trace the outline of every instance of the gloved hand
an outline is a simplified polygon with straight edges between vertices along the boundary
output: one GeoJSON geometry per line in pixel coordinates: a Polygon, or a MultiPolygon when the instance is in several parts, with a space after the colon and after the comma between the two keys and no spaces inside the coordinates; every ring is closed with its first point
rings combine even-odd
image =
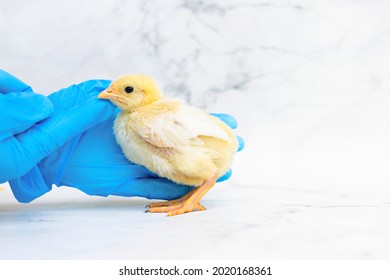
{"type": "MultiPolygon", "coordinates": [[[[62,159],[70,155],[70,144],[75,144],[80,134],[101,122],[110,118],[114,114],[115,108],[109,104],[101,101],[96,102],[96,93],[108,86],[109,81],[88,81],[60,91],[48,97],[34,93],[31,88],[21,81],[4,71],[0,71],[0,117],[1,121],[0,134],[0,182],[9,181],[15,196],[20,202],[28,202],[50,190],[53,182],[45,180],[46,172],[38,166],[38,162],[42,163],[56,151],[60,154],[62,159]],[[57,97],[69,93],[69,98],[60,101],[57,97]]],[[[56,166],[61,167],[63,162],[56,162],[56,166]]]]}
{"type": "MultiPolygon", "coordinates": [[[[0,183],[9,180],[11,187],[16,198],[21,202],[29,202],[51,190],[52,183],[58,186],[66,185],[77,188],[90,195],[109,196],[107,195],[134,196],[162,199],[173,199],[181,196],[189,191],[192,187],[178,185],[166,179],[160,178],[143,167],[132,164],[126,159],[116,142],[112,130],[113,122],[117,113],[115,106],[109,102],[105,102],[96,98],[97,94],[107,87],[111,81],[103,80],[92,80],[63,89],[46,97],[32,92],[31,88],[19,80],[5,72],[0,71],[0,118],[6,120],[0,129],[0,150],[5,152],[0,159],[0,183]]],[[[235,120],[227,115],[218,115],[232,127],[236,126],[235,120]]],[[[219,180],[225,180],[230,177],[230,171],[219,180]]],[[[239,137],[240,147],[243,148],[243,141],[239,137]]]]}

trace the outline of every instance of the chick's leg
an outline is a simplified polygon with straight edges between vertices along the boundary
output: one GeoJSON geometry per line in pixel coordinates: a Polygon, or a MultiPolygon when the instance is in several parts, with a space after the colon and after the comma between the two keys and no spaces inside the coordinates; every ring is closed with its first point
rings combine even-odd
{"type": "Polygon", "coordinates": [[[149,210],[146,212],[156,213],[160,213],[164,212],[168,213],[168,216],[172,216],[194,211],[201,211],[206,209],[199,203],[202,197],[214,186],[218,176],[216,173],[214,176],[205,181],[202,185],[191,191],[187,194],[180,198],[175,200],[159,203],[153,203],[149,205],[149,210]]]}

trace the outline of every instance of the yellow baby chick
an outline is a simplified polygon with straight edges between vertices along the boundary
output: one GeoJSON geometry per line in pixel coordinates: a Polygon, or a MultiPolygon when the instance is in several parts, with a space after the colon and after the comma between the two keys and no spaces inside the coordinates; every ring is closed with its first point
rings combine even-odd
{"type": "Polygon", "coordinates": [[[109,87],[98,95],[99,98],[110,100],[122,110],[114,122],[114,132],[117,141],[126,156],[130,161],[143,166],[162,177],[167,178],[177,183],[198,187],[178,199],[169,201],[150,204],[148,212],[167,212],[169,216],[177,215],[196,210],[206,210],[200,203],[200,199],[215,185],[216,179],[228,171],[232,163],[233,154],[237,151],[238,143],[232,130],[223,121],[196,108],[183,104],[179,100],[164,98],[155,82],[149,76],[136,74],[123,76],[111,83],[109,87]]]}

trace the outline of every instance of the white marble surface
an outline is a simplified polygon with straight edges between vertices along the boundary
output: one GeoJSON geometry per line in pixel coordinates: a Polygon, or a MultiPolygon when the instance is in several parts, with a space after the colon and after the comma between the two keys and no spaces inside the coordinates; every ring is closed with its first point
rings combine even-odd
{"type": "Polygon", "coordinates": [[[388,77],[390,73],[390,2],[386,0],[355,0],[311,1],[307,0],[149,1],[10,1],[0,0],[0,66],[31,84],[36,91],[46,94],[68,85],[92,78],[114,78],[122,73],[145,72],[156,78],[168,94],[180,97],[192,104],[214,112],[229,112],[239,120],[240,128],[236,131],[246,139],[246,149],[235,158],[233,179],[219,185],[206,196],[204,202],[209,211],[170,218],[142,213],[147,200],[139,199],[89,197],[70,188],[60,188],[29,205],[17,204],[7,187],[0,195],[0,258],[146,258],[195,258],[346,259],[364,259],[389,258],[390,208],[390,85],[388,77]]]}

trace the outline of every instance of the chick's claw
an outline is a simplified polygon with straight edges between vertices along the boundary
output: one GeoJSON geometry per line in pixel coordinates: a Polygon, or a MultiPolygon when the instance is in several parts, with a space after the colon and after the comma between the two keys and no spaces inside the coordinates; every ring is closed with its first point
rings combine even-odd
{"type": "Polygon", "coordinates": [[[202,211],[207,209],[202,205],[198,203],[197,204],[192,206],[193,207],[184,206],[172,211],[168,212],[168,215],[166,216],[173,216],[182,214],[195,211],[202,211]]]}
{"type": "Polygon", "coordinates": [[[177,200],[168,201],[152,203],[148,205],[148,207],[149,209],[154,208],[166,207],[171,206],[178,205],[180,203],[179,199],[177,200]]]}
{"type": "Polygon", "coordinates": [[[188,198],[192,196],[195,191],[195,189],[185,195],[177,199],[161,202],[152,203],[145,207],[151,208],[158,207],[179,205],[185,202],[188,198]]]}
{"type": "MultiPolygon", "coordinates": [[[[154,213],[167,213],[169,217],[170,216],[173,216],[182,214],[194,211],[202,211],[207,209],[204,206],[199,203],[194,203],[184,202],[180,204],[173,203],[170,205],[149,207],[151,208],[145,212],[154,213]]],[[[169,202],[167,203],[171,202],[173,201],[167,201],[169,202]]]]}

